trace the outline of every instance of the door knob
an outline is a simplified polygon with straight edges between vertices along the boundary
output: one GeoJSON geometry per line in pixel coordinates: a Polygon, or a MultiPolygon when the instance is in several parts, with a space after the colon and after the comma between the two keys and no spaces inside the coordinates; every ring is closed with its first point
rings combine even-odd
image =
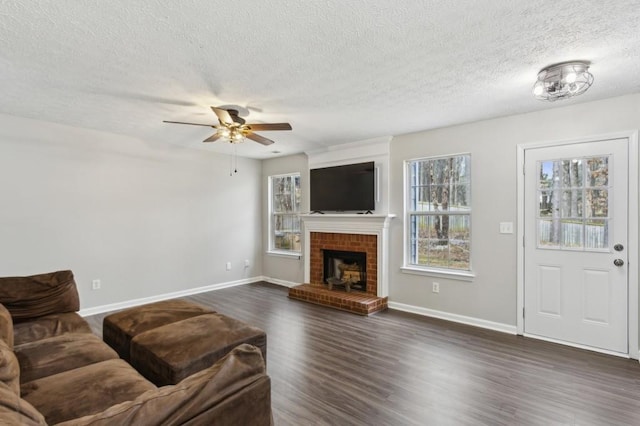
{"type": "Polygon", "coordinates": [[[614,263],[615,266],[620,267],[624,265],[624,261],[621,259],[615,259],[613,263],[614,263]]]}
{"type": "Polygon", "coordinates": [[[619,252],[623,250],[624,248],[625,247],[621,244],[615,244],[613,248],[614,248],[614,250],[619,252]]]}

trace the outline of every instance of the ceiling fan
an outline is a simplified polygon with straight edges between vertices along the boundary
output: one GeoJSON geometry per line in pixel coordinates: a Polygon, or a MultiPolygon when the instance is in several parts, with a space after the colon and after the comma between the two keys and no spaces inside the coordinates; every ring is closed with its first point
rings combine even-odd
{"type": "Polygon", "coordinates": [[[232,143],[240,143],[246,138],[264,145],[270,145],[275,142],[258,134],[253,131],[263,131],[292,130],[290,123],[265,123],[247,124],[243,118],[238,116],[238,111],[234,109],[224,109],[211,106],[211,108],[218,118],[219,124],[206,124],[171,121],[164,120],[165,123],[195,125],[215,128],[217,132],[202,142],[213,142],[219,139],[225,139],[232,143]]]}

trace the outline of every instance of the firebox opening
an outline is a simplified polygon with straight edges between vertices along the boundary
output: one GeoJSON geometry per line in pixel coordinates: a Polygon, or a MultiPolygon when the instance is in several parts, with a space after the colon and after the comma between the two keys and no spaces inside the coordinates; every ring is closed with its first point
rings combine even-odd
{"type": "Polygon", "coordinates": [[[323,282],[331,289],[335,286],[342,286],[348,291],[354,290],[359,291],[366,292],[366,252],[339,251],[335,250],[323,250],[323,282]]]}

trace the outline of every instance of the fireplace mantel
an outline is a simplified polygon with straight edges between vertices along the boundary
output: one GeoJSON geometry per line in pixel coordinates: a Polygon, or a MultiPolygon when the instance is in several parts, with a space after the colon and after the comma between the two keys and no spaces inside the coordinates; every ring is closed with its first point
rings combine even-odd
{"type": "Polygon", "coordinates": [[[310,233],[316,232],[373,235],[377,236],[377,274],[378,278],[377,297],[388,297],[389,290],[388,277],[388,263],[389,241],[388,230],[390,221],[396,216],[392,214],[385,215],[375,214],[302,214],[301,218],[304,226],[304,274],[305,282],[310,282],[310,233]]]}

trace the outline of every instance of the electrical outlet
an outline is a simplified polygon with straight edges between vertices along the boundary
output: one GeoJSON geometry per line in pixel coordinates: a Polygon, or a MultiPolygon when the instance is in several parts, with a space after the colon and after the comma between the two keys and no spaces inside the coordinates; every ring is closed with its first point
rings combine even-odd
{"type": "Polygon", "coordinates": [[[438,282],[433,282],[432,285],[432,292],[435,293],[439,293],[440,285],[438,282]]]}
{"type": "Polygon", "coordinates": [[[92,290],[99,290],[101,287],[101,280],[99,279],[94,279],[92,282],[92,290]]]}
{"type": "Polygon", "coordinates": [[[226,265],[226,270],[229,271],[230,271],[232,267],[231,262],[227,262],[226,265]]]}
{"type": "Polygon", "coordinates": [[[250,267],[250,263],[249,259],[246,259],[244,263],[244,267],[247,268],[249,268],[250,267]]]}

